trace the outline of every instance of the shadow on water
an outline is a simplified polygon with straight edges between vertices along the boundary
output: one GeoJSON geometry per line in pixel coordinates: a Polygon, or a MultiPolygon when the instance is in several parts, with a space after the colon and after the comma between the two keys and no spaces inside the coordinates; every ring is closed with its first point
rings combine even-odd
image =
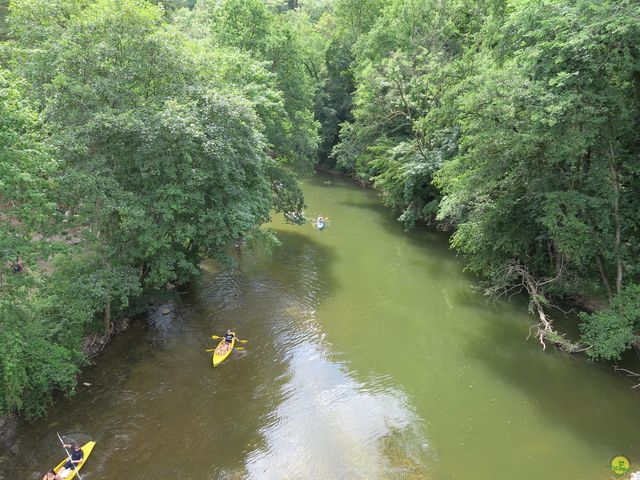
{"type": "Polygon", "coordinates": [[[521,326],[510,320],[486,322],[487,334],[499,348],[489,349],[482,345],[471,343],[467,347],[470,356],[488,367],[512,387],[524,393],[529,401],[548,422],[549,429],[557,428],[570,429],[577,438],[590,445],[600,445],[613,454],[619,452],[622,444],[628,447],[628,453],[632,453],[636,436],[633,431],[640,422],[640,412],[637,408],[640,394],[627,389],[631,386],[622,384],[617,376],[603,366],[588,364],[583,356],[573,356],[556,351],[542,350],[537,342],[513,342],[513,337],[521,334],[521,326]],[[622,425],[617,424],[612,414],[609,398],[601,393],[603,389],[610,388],[615,395],[618,407],[624,412],[626,418],[635,417],[636,421],[622,425]]]}
{"type": "Polygon", "coordinates": [[[303,234],[292,231],[276,231],[281,245],[273,249],[270,255],[258,255],[247,252],[242,254],[235,268],[219,272],[213,276],[205,277],[206,281],[200,281],[191,294],[183,299],[199,311],[206,310],[213,317],[241,307],[245,302],[247,293],[255,289],[260,290],[262,283],[276,282],[303,295],[307,295],[309,299],[317,303],[330,294],[339,287],[339,282],[333,271],[332,265],[336,260],[335,248],[320,244],[303,234]]]}
{"type": "MultiPolygon", "coordinates": [[[[358,209],[373,213],[377,219],[376,226],[380,226],[394,238],[400,238],[404,241],[408,241],[420,251],[427,251],[431,253],[435,250],[439,253],[446,254],[449,262],[453,253],[454,257],[456,252],[449,249],[449,233],[419,223],[414,228],[408,229],[398,220],[399,212],[384,205],[380,194],[374,190],[364,188],[362,194],[347,200],[338,201],[337,204],[348,210],[358,209]]],[[[349,185],[350,181],[343,179],[336,181],[336,185],[349,185]]],[[[310,183],[323,183],[321,178],[310,183]]]]}

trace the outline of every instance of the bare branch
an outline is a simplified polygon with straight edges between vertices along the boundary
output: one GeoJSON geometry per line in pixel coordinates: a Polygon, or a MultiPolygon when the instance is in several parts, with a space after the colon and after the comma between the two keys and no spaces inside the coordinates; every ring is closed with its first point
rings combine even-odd
{"type": "MultiPolygon", "coordinates": [[[[640,379],[640,373],[637,373],[621,367],[620,367],[616,365],[614,367],[614,371],[621,371],[626,373],[626,376],[633,377],[640,379]]],[[[633,389],[640,388],[640,382],[632,387],[633,389]]]]}
{"type": "Polygon", "coordinates": [[[496,272],[495,279],[500,283],[485,292],[490,296],[496,298],[505,295],[512,296],[525,289],[529,296],[529,307],[532,313],[537,313],[538,323],[531,327],[528,338],[532,335],[536,337],[544,350],[548,341],[567,352],[573,353],[584,351],[587,347],[567,340],[564,335],[560,334],[554,329],[552,319],[547,315],[545,308],[550,306],[557,308],[548,301],[543,287],[559,280],[565,274],[564,257],[562,255],[557,265],[556,275],[552,278],[540,279],[531,274],[525,266],[516,261],[509,262],[496,272]]]}

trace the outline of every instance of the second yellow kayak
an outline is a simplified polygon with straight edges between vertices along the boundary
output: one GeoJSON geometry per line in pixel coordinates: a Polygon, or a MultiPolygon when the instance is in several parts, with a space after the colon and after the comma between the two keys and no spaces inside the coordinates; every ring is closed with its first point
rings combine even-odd
{"type": "Polygon", "coordinates": [[[213,367],[215,367],[222,363],[225,359],[226,360],[233,350],[236,342],[236,337],[235,332],[231,332],[233,336],[232,341],[228,348],[223,351],[222,350],[225,346],[226,342],[224,338],[220,341],[213,354],[212,360],[213,362],[213,367]]]}

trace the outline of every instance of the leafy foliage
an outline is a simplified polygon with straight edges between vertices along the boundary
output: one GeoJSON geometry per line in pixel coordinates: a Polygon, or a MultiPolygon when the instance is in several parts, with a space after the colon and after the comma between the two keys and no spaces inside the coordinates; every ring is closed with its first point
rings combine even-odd
{"type": "Polygon", "coordinates": [[[0,143],[0,197],[2,201],[0,245],[7,258],[20,254],[28,268],[18,274],[10,274],[10,263],[3,272],[0,312],[0,367],[4,380],[0,396],[0,413],[16,409],[27,415],[43,414],[55,389],[72,394],[78,369],[84,362],[82,339],[89,333],[110,331],[111,317],[126,314],[133,300],[170,283],[184,283],[197,276],[203,257],[225,257],[228,246],[242,239],[261,238],[258,227],[269,219],[270,212],[300,212],[305,203],[292,171],[308,169],[317,145],[317,126],[312,112],[322,45],[305,15],[259,2],[152,2],[133,0],[14,0],[9,19],[9,39],[4,52],[12,71],[0,74],[0,143]]]}
{"type": "Polygon", "coordinates": [[[277,89],[282,92],[282,100],[285,114],[280,128],[269,135],[269,141],[273,148],[273,155],[289,165],[309,167],[318,143],[318,126],[313,116],[313,104],[317,82],[318,54],[319,42],[308,41],[315,34],[295,12],[276,14],[269,9],[267,4],[261,0],[226,0],[222,2],[202,2],[196,16],[210,31],[212,44],[218,47],[236,49],[247,53],[256,60],[263,61],[274,75],[274,82],[277,89]],[[307,37],[307,42],[302,42],[303,34],[307,37]]]}
{"type": "Polygon", "coordinates": [[[626,287],[613,301],[608,309],[592,314],[580,314],[584,323],[581,326],[583,342],[590,347],[587,351],[588,355],[595,359],[618,360],[624,351],[631,346],[640,342],[640,285],[634,284],[626,287]]]}

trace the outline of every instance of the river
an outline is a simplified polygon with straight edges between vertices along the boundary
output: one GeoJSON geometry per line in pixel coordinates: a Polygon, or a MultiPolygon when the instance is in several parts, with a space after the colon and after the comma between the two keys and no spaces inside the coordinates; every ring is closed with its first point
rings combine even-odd
{"type": "Polygon", "coordinates": [[[176,315],[154,314],[117,337],[83,374],[76,396],[58,400],[47,418],[15,424],[0,441],[0,479],[37,479],[62,456],[55,431],[77,440],[94,439],[98,443],[81,474],[86,479],[336,479],[463,479],[467,480],[560,479],[602,480],[613,476],[607,465],[614,455],[624,454],[640,469],[640,396],[626,379],[601,366],[548,349],[527,338],[532,320],[521,297],[491,305],[474,287],[477,280],[463,271],[464,262],[447,249],[447,235],[422,228],[406,233],[374,193],[334,177],[318,175],[303,182],[309,214],[329,217],[328,227],[319,232],[310,225],[292,226],[277,219],[270,225],[282,243],[272,253],[241,251],[236,267],[221,268],[206,261],[202,277],[184,294],[176,315]],[[213,370],[210,355],[203,350],[216,344],[209,337],[231,327],[248,340],[245,351],[237,351],[221,366],[213,370]]]}

